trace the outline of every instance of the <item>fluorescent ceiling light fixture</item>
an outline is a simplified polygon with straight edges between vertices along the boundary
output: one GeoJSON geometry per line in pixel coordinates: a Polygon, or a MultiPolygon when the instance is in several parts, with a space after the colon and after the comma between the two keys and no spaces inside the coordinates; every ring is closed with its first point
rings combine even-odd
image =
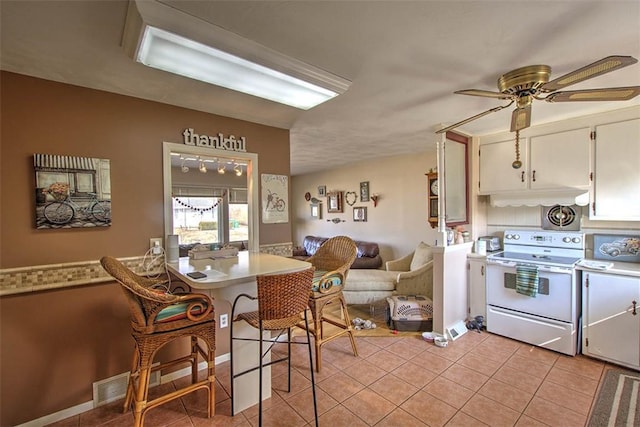
{"type": "MultiPolygon", "coordinates": [[[[307,73],[314,82],[324,81],[328,84],[323,87],[259,64],[153,26],[144,24],[144,29],[135,60],[147,66],[266,99],[306,110],[335,97],[347,90],[350,82],[304,63],[288,58],[280,69],[296,64],[291,74],[300,75],[307,73]]],[[[265,62],[273,62],[275,58],[269,58],[265,62]]]]}

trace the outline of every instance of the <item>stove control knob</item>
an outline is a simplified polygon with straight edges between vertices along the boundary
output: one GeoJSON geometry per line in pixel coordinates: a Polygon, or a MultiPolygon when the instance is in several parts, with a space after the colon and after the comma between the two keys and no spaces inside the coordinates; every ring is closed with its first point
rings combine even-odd
{"type": "Polygon", "coordinates": [[[509,240],[513,238],[514,237],[510,234],[506,234],[505,237],[505,239],[509,240]]]}
{"type": "Polygon", "coordinates": [[[571,238],[569,237],[565,237],[561,240],[565,243],[569,243],[571,242],[571,238]]]}
{"type": "Polygon", "coordinates": [[[572,240],[573,243],[580,243],[581,241],[582,240],[578,237],[574,237],[572,240]]]}
{"type": "Polygon", "coordinates": [[[513,239],[515,240],[519,240],[520,236],[518,234],[514,234],[516,235],[513,235],[513,239]]]}

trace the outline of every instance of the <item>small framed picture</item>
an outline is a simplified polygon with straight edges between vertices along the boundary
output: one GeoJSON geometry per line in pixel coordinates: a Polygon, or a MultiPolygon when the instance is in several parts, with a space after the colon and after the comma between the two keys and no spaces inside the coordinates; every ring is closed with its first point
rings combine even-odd
{"type": "Polygon", "coordinates": [[[593,258],[597,259],[613,261],[632,262],[636,263],[640,262],[640,236],[636,235],[618,235],[594,234],[593,258]]]}
{"type": "Polygon", "coordinates": [[[328,205],[327,210],[328,213],[343,213],[343,191],[335,191],[327,194],[327,201],[328,205]]]}
{"type": "Polygon", "coordinates": [[[367,208],[365,207],[354,207],[353,210],[353,218],[354,222],[366,222],[367,220],[367,208]]]}
{"type": "Polygon", "coordinates": [[[327,196],[326,195],[326,186],[318,186],[318,196],[323,197],[327,196]]]}
{"type": "Polygon", "coordinates": [[[322,204],[320,203],[316,204],[312,204],[311,207],[311,217],[315,219],[321,219],[322,217],[322,204]]]}
{"type": "Polygon", "coordinates": [[[369,191],[369,183],[368,181],[366,182],[361,182],[360,185],[360,200],[363,202],[367,202],[370,200],[369,191]]]}

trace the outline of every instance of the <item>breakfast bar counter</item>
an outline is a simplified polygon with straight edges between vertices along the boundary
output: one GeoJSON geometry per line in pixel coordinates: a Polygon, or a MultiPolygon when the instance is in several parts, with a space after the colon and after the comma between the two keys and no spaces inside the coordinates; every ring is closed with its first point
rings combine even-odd
{"type": "MultiPolygon", "coordinates": [[[[310,263],[290,258],[270,254],[245,251],[240,251],[237,256],[230,257],[194,259],[183,257],[176,262],[166,264],[169,272],[187,284],[194,290],[208,295],[215,300],[227,302],[231,306],[237,296],[244,293],[253,296],[257,295],[256,275],[290,273],[311,267],[310,263]],[[194,273],[201,273],[206,277],[198,278],[190,277],[194,273]]],[[[258,403],[258,370],[235,379],[234,388],[234,414],[258,403]]],[[[229,344],[234,346],[234,367],[239,372],[259,365],[258,342],[237,340],[229,344]]],[[[259,335],[258,331],[242,321],[234,324],[234,337],[258,339],[259,335]]],[[[271,397],[271,378],[270,367],[264,367],[263,372],[263,389],[262,400],[271,397]]],[[[257,310],[257,302],[244,298],[238,301],[235,314],[257,310]]],[[[262,338],[269,339],[271,334],[266,330],[262,338]]],[[[224,327],[218,319],[218,330],[224,327]]],[[[216,340],[220,339],[224,334],[217,334],[216,340]]],[[[266,355],[265,361],[270,360],[270,355],[266,355]]]]}
{"type": "Polygon", "coordinates": [[[194,289],[204,291],[224,288],[249,281],[255,281],[256,275],[285,273],[298,271],[311,267],[310,263],[290,258],[270,254],[246,251],[242,251],[236,256],[216,258],[192,259],[188,257],[181,257],[178,262],[166,263],[169,270],[194,289]],[[192,278],[188,275],[195,272],[203,273],[206,277],[199,279],[192,278]]]}

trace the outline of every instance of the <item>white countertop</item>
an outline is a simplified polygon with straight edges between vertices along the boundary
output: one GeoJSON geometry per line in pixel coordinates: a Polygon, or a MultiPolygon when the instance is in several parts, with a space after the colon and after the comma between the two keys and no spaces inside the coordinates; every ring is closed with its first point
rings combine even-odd
{"type": "MultiPolygon", "coordinates": [[[[592,269],[579,265],[576,266],[577,269],[588,272],[598,272],[610,274],[616,274],[632,276],[636,277],[640,277],[640,263],[620,262],[613,262],[613,266],[611,268],[604,270],[596,269],[592,269]]],[[[606,262],[601,260],[593,260],[595,261],[599,261],[606,262]]]]}
{"type": "Polygon", "coordinates": [[[169,270],[195,289],[212,289],[224,287],[237,283],[254,280],[257,275],[285,273],[303,270],[312,266],[307,262],[270,254],[246,251],[240,251],[237,256],[215,259],[208,258],[196,260],[185,257],[181,257],[178,262],[166,263],[169,270]],[[207,277],[200,279],[191,278],[186,274],[196,271],[203,272],[207,277]]]}

